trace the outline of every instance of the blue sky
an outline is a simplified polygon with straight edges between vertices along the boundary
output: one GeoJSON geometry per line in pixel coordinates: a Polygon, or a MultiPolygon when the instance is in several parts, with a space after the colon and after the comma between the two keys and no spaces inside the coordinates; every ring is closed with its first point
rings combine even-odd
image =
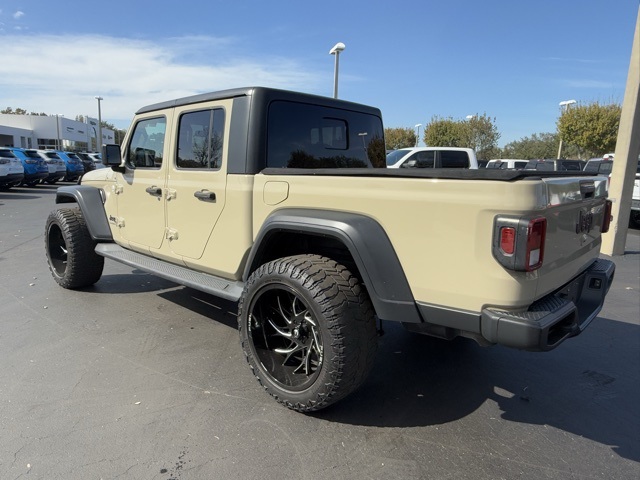
{"type": "Polygon", "coordinates": [[[463,119],[468,115],[485,113],[494,118],[501,134],[500,145],[537,133],[554,132],[561,101],[619,103],[623,100],[639,0],[519,0],[377,1],[199,0],[188,2],[166,2],[142,0],[95,2],[68,0],[0,0],[0,106],[74,117],[79,114],[97,116],[97,95],[102,96],[102,119],[126,129],[135,111],[141,106],[182,96],[235,87],[261,85],[332,96],[334,59],[328,52],[339,41],[347,46],[340,57],[339,98],[380,107],[386,127],[412,127],[427,123],[435,116],[463,119]]]}

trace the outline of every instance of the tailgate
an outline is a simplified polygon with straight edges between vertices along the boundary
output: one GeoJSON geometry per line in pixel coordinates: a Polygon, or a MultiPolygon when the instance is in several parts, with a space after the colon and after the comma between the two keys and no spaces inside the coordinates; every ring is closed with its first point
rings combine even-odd
{"type": "Polygon", "coordinates": [[[601,232],[605,214],[605,206],[607,194],[607,177],[565,177],[541,179],[546,189],[546,202],[545,215],[547,223],[543,265],[538,271],[539,277],[536,298],[540,298],[564,284],[583,271],[598,257],[601,243],[601,232]]]}

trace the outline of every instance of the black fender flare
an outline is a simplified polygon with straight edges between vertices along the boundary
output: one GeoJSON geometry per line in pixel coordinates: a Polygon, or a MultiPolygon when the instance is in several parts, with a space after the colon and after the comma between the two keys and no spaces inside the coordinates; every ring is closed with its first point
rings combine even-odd
{"type": "Polygon", "coordinates": [[[74,185],[72,186],[65,186],[57,188],[56,197],[56,204],[69,203],[77,203],[82,212],[91,237],[98,242],[108,242],[113,241],[112,234],[104,208],[103,198],[99,188],[86,185],[74,185]]]}
{"type": "Polygon", "coordinates": [[[294,232],[334,238],[346,246],[354,260],[369,294],[377,315],[381,319],[421,324],[422,320],[403,269],[390,240],[382,226],[373,218],[355,213],[299,208],[301,209],[282,209],[273,213],[266,219],[257,235],[248,257],[243,277],[245,283],[252,271],[260,266],[263,252],[270,235],[280,232],[294,232]]]}

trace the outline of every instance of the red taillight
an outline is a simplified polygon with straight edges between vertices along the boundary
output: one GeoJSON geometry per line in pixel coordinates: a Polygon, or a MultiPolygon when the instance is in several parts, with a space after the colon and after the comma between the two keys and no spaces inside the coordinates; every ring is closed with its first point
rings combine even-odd
{"type": "Polygon", "coordinates": [[[500,231],[500,247],[503,253],[508,255],[512,255],[515,250],[515,228],[511,227],[503,227],[500,231]]]}
{"type": "Polygon", "coordinates": [[[546,218],[541,216],[533,218],[527,217],[501,215],[494,218],[494,233],[492,243],[492,254],[499,263],[508,269],[523,272],[531,272],[541,267],[543,263],[547,223],[546,218]]]}
{"type": "Polygon", "coordinates": [[[529,221],[529,224],[527,228],[526,256],[525,267],[526,271],[532,271],[541,267],[543,262],[544,247],[546,232],[546,220],[543,216],[529,221]]]}
{"type": "Polygon", "coordinates": [[[605,233],[609,231],[611,221],[612,217],[611,213],[612,209],[612,204],[611,200],[606,200],[605,205],[604,215],[602,224],[601,233],[605,233]]]}

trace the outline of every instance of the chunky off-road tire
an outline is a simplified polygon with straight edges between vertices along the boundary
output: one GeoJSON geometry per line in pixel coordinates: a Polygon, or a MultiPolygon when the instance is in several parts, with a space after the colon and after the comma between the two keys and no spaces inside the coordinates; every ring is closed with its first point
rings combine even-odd
{"type": "Polygon", "coordinates": [[[289,408],[302,412],[311,412],[327,407],[356,390],[365,380],[372,368],[377,347],[377,334],[373,309],[367,293],[356,278],[343,266],[330,259],[315,255],[298,255],[275,260],[260,266],[248,279],[239,303],[238,321],[242,347],[253,372],[260,383],[271,396],[289,408]]]}
{"type": "Polygon", "coordinates": [[[82,214],[78,208],[62,208],[51,212],[46,222],[45,237],[45,245],[47,258],[50,270],[56,282],[61,286],[68,289],[75,289],[89,286],[95,284],[101,277],[105,258],[95,253],[96,243],[91,237],[82,214]]]}

